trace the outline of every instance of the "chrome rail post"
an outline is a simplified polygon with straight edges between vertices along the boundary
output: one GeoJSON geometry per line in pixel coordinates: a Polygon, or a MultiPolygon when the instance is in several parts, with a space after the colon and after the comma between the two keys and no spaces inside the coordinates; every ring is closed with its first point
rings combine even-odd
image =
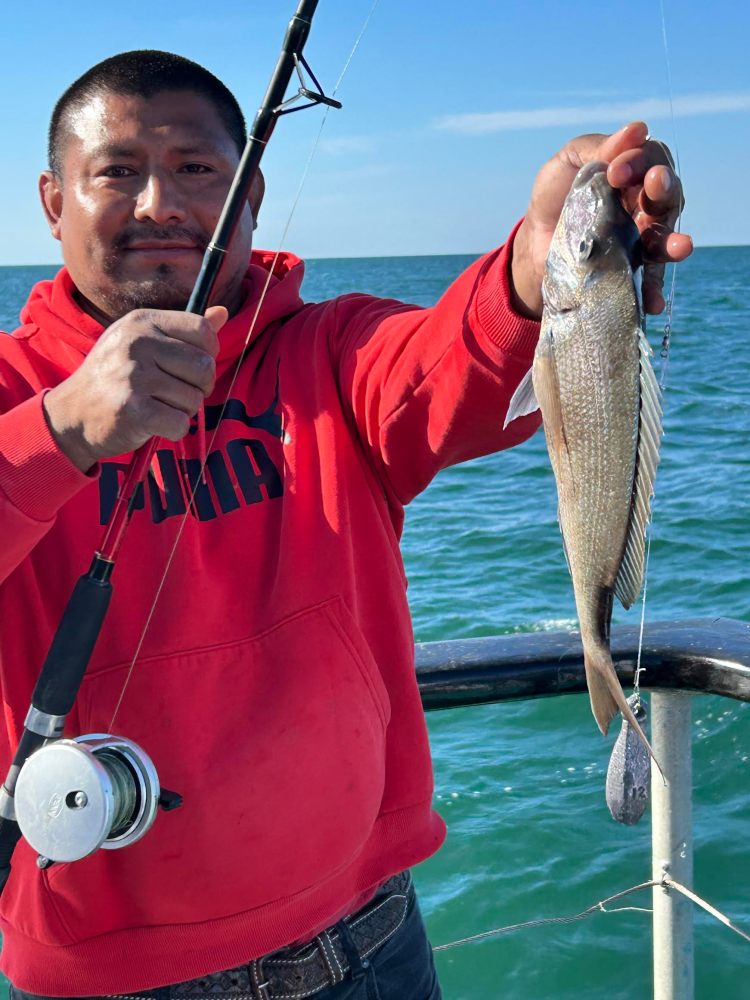
{"type": "MultiPolygon", "coordinates": [[[[650,702],[651,740],[654,753],[663,768],[668,782],[667,786],[652,763],[652,879],[661,880],[666,874],[691,889],[693,880],[692,802],[691,695],[684,691],[653,691],[650,702]]],[[[654,1000],[694,1000],[693,903],[679,893],[657,885],[653,890],[653,946],[654,1000]]]]}

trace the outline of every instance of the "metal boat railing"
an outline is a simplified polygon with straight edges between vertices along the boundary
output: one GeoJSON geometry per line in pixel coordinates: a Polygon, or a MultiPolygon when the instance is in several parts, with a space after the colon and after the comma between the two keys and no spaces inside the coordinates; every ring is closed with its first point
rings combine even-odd
{"type": "MultiPolygon", "coordinates": [[[[650,704],[651,744],[668,780],[666,786],[657,770],[652,770],[652,879],[658,883],[666,876],[691,890],[693,882],[691,693],[716,694],[750,703],[750,623],[724,618],[646,623],[640,655],[640,687],[653,690],[650,704]]],[[[587,691],[580,638],[576,632],[539,632],[416,644],[417,677],[425,711],[587,691]]],[[[693,902],[660,883],[653,888],[653,934],[654,1000],[694,1000],[693,902]]],[[[610,643],[618,677],[625,687],[633,684],[639,653],[640,627],[614,625],[610,643]]]]}

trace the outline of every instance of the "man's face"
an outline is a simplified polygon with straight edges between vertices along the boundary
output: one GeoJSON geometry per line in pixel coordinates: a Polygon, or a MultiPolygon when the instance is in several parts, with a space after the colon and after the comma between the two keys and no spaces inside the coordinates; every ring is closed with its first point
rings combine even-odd
{"type": "MultiPolygon", "coordinates": [[[[184,309],[239,161],[239,153],[212,103],[191,91],[165,91],[149,99],[109,93],[94,97],[69,119],[70,129],[63,151],[61,177],[46,172],[40,180],[40,192],[53,236],[61,241],[64,261],[89,311],[104,321],[111,321],[136,308],[184,309]]],[[[240,284],[247,267],[252,242],[253,218],[247,204],[210,300],[235,311],[240,304],[240,284]]]]}

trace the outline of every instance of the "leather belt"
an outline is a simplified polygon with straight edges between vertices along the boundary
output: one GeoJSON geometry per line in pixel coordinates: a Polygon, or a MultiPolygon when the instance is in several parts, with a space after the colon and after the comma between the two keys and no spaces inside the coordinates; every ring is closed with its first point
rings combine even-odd
{"type": "MultiPolygon", "coordinates": [[[[173,1000],[303,1000],[343,981],[351,967],[338,928],[335,924],[304,945],[286,947],[237,968],[208,975],[161,990],[125,995],[110,995],[112,1000],[153,1000],[167,996],[173,1000]]],[[[410,900],[414,893],[410,872],[404,871],[386,881],[371,902],[343,920],[362,963],[395,934],[404,922],[410,900]]]]}

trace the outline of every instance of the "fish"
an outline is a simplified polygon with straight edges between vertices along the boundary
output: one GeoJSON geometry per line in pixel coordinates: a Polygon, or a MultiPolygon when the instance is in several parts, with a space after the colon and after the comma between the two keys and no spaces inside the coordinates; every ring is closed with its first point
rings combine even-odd
{"type": "MultiPolygon", "coordinates": [[[[621,730],[613,747],[607,772],[605,797],[610,813],[615,820],[625,825],[635,825],[642,817],[649,799],[651,768],[649,756],[643,744],[627,720],[623,719],[621,730]]],[[[646,706],[639,694],[634,694],[626,700],[642,728],[646,718],[646,706]]]]}
{"type": "Polygon", "coordinates": [[[637,598],[643,586],[646,536],[662,432],[661,394],[650,360],[652,353],[646,337],[636,280],[641,251],[638,229],[606,178],[607,163],[593,160],[580,169],[567,196],[549,248],[542,288],[544,306],[540,334],[532,367],[511,399],[504,424],[540,408],[558,495],[558,517],[573,588],[583,648],[585,671],[593,714],[603,735],[619,710],[653,756],[652,750],[617,678],[610,650],[610,627],[614,596],[628,609],[637,598]]]}

